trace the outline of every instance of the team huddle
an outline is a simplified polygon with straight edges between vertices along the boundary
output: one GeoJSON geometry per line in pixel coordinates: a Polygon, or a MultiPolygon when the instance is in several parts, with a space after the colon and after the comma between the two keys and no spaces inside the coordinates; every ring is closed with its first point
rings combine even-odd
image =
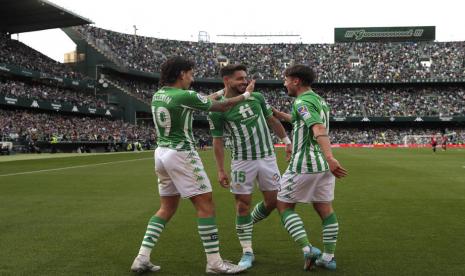
{"type": "Polygon", "coordinates": [[[284,83],[290,96],[295,98],[290,115],[268,105],[262,94],[254,91],[255,81],[248,81],[246,67],[242,65],[228,65],[220,69],[225,88],[208,96],[204,96],[188,89],[193,81],[194,63],[179,57],[167,60],[161,67],[160,88],[152,98],[152,111],[158,145],[154,157],[160,197],[160,208],[150,219],[138,254],[131,267],[133,272],[158,271],[160,267],[150,263],[150,255],[165,227],[176,211],[181,197],[190,199],[197,213],[199,233],[207,259],[206,272],[216,274],[236,274],[251,268],[255,259],[252,242],[254,224],[266,219],[274,209],[278,210],[283,225],[289,234],[302,250],[304,261],[304,271],[319,267],[336,270],[335,250],[339,229],[338,221],[331,204],[334,198],[335,178],[345,177],[348,173],[333,156],[328,135],[329,123],[329,108],[325,101],[311,89],[315,77],[312,69],[303,65],[294,65],[284,71],[284,83]],[[211,185],[195,146],[192,128],[193,114],[195,110],[208,111],[219,182],[223,188],[229,188],[235,198],[236,210],[236,233],[243,250],[241,259],[237,265],[222,259],[220,254],[218,229],[216,224],[211,185]],[[324,248],[320,250],[310,243],[301,218],[294,210],[297,203],[312,203],[315,210],[321,218],[323,227],[322,236],[324,248]],[[286,157],[290,164],[282,177],[278,168],[270,128],[286,146],[286,157]],[[230,176],[224,166],[224,134],[230,134],[232,156],[230,176]],[[255,206],[251,206],[255,181],[264,199],[255,206]],[[292,142],[280,121],[286,121],[292,124],[293,130],[292,142]]]}

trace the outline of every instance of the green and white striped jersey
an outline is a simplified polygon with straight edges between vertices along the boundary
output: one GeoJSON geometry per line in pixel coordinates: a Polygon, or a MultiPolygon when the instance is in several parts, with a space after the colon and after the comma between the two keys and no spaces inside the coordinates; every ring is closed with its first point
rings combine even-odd
{"type": "Polygon", "coordinates": [[[201,95],[194,91],[186,90],[170,87],[163,87],[154,94],[152,100],[152,104],[151,108],[156,131],[158,146],[170,148],[181,151],[188,151],[195,150],[195,143],[192,128],[193,116],[194,110],[208,111],[212,104],[210,99],[201,95]]]}
{"type": "Polygon", "coordinates": [[[274,147],[266,120],[272,113],[271,107],[267,104],[262,94],[257,92],[253,92],[250,98],[238,104],[225,113],[215,112],[209,112],[210,129],[213,137],[223,137],[224,131],[228,131],[231,135],[232,149],[232,158],[235,160],[254,160],[261,159],[274,154],[274,147]]]}
{"type": "Polygon", "coordinates": [[[315,173],[327,171],[329,168],[328,164],[315,138],[311,127],[315,124],[323,124],[329,132],[329,108],[326,102],[318,95],[311,90],[310,90],[297,97],[293,104],[291,113],[292,117],[293,131],[293,147],[292,154],[288,170],[297,173],[315,173]]]}

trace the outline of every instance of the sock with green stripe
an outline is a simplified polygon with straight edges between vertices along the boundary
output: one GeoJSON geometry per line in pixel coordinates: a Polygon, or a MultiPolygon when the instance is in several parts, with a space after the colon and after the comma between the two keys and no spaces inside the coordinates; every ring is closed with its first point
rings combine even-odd
{"type": "Polygon", "coordinates": [[[293,209],[287,209],[281,213],[281,219],[284,226],[288,232],[292,237],[297,244],[301,247],[304,252],[308,250],[311,245],[308,239],[306,231],[303,223],[301,219],[297,213],[295,213],[293,209]]]}
{"type": "Polygon", "coordinates": [[[250,215],[242,216],[237,216],[236,219],[236,232],[243,250],[243,253],[248,252],[253,253],[252,246],[252,241],[253,223],[251,215],[249,214],[250,215]]]}
{"type": "Polygon", "coordinates": [[[270,213],[266,208],[264,202],[262,201],[255,205],[255,206],[252,212],[253,223],[255,224],[256,223],[266,218],[270,213]]]}
{"type": "Polygon", "coordinates": [[[211,264],[213,263],[217,263],[221,261],[219,250],[219,244],[218,231],[216,223],[215,217],[211,217],[207,218],[198,218],[198,231],[203,244],[204,249],[207,257],[207,262],[211,264]]]}
{"type": "Polygon", "coordinates": [[[336,215],[333,211],[333,213],[326,217],[322,222],[323,227],[322,234],[324,247],[323,258],[329,261],[330,260],[334,257],[339,228],[338,222],[337,219],[336,215]]]}
{"type": "Polygon", "coordinates": [[[166,222],[165,220],[154,215],[149,221],[146,232],[139,251],[139,255],[146,257],[150,257],[151,251],[154,247],[158,241],[159,237],[165,226],[166,222]]]}

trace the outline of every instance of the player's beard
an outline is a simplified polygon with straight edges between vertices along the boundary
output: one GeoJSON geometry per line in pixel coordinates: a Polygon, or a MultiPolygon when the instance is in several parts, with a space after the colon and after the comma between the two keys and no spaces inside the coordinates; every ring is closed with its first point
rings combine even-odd
{"type": "Polygon", "coordinates": [[[238,85],[234,87],[231,88],[238,94],[242,94],[246,91],[247,85],[241,84],[239,85],[238,85]]]}

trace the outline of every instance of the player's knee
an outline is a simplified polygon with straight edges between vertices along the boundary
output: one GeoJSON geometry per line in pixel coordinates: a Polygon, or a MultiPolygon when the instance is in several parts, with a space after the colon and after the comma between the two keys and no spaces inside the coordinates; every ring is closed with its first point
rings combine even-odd
{"type": "Polygon", "coordinates": [[[324,203],[318,202],[320,203],[314,203],[313,206],[314,208],[322,219],[323,219],[328,216],[335,211],[333,209],[331,203],[324,203]]]}
{"type": "Polygon", "coordinates": [[[264,200],[265,208],[269,211],[271,211],[275,209],[276,207],[277,209],[277,198],[275,197],[269,197],[271,198],[267,198],[264,200]]]}
{"type": "Polygon", "coordinates": [[[176,208],[173,208],[169,206],[163,206],[156,212],[156,216],[161,218],[167,221],[175,214],[176,210],[176,208]]]}
{"type": "Polygon", "coordinates": [[[238,214],[238,215],[243,216],[247,215],[249,213],[250,209],[250,202],[244,201],[237,201],[236,204],[236,210],[238,214]]]}
{"type": "Polygon", "coordinates": [[[276,204],[276,208],[278,211],[280,215],[286,210],[289,209],[294,209],[295,204],[288,203],[277,200],[276,204]]]}

